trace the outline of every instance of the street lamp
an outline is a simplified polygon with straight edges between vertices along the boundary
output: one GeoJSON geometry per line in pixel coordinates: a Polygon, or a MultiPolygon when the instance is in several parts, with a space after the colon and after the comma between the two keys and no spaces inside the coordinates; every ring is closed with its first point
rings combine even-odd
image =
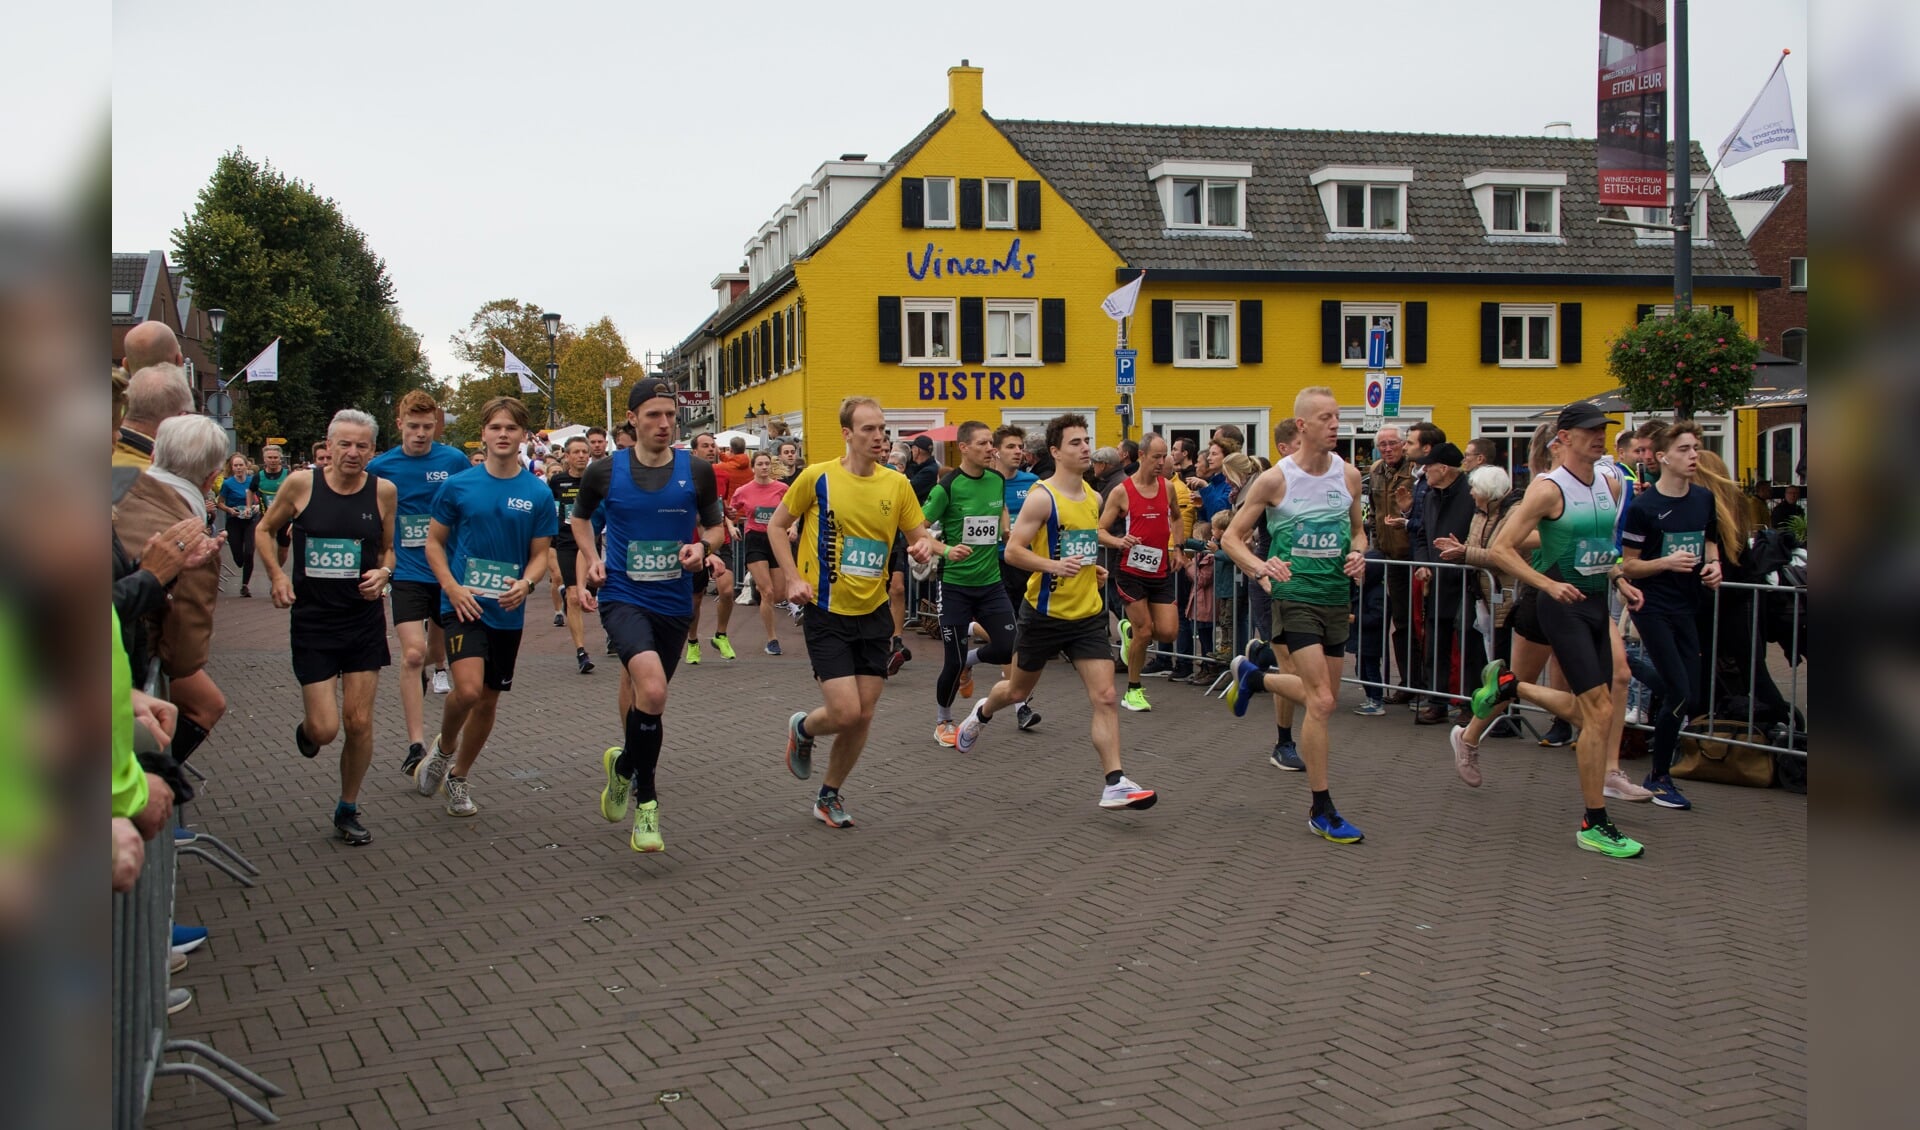
{"type": "Polygon", "coordinates": [[[230,396],[226,395],[220,363],[220,344],[226,320],[226,311],[222,308],[212,308],[207,311],[209,326],[214,336],[212,357],[215,373],[215,391],[202,397],[209,415],[219,416],[223,414],[228,417],[225,422],[230,438],[233,434],[231,419],[230,396]],[[224,413],[212,410],[223,407],[224,413]]]}
{"type": "Polygon", "coordinates": [[[546,367],[548,380],[549,430],[557,426],[556,401],[558,368],[555,356],[556,343],[561,321],[561,315],[555,312],[548,312],[541,316],[549,346],[549,360],[546,367]]]}

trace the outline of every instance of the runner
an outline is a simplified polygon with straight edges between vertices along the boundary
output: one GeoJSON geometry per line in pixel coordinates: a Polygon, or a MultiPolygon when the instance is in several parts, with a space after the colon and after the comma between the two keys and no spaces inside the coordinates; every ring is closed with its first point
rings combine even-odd
{"type": "MultiPolygon", "coordinates": [[[[1289,771],[1305,771],[1305,763],[1300,757],[1292,729],[1298,705],[1284,695],[1274,695],[1277,740],[1269,758],[1270,765],[1289,771]]],[[[1270,601],[1269,645],[1273,647],[1276,668],[1284,673],[1296,673],[1285,642],[1280,603],[1270,601]]],[[[1299,448],[1297,422],[1289,418],[1276,423],[1273,429],[1276,461],[1291,455],[1299,448]]],[[[1256,526],[1253,532],[1255,553],[1270,553],[1270,537],[1261,537],[1265,532],[1256,526]]],[[[1356,712],[1366,711],[1364,702],[1356,712]]],[[[1379,693],[1370,687],[1368,695],[1379,693]]]]}
{"type": "MultiPolygon", "coordinates": [[[[1005,554],[1007,540],[1029,494],[1039,480],[1033,472],[1027,469],[1026,434],[1023,428],[1012,425],[1003,425],[993,433],[995,452],[995,466],[1006,483],[1004,503],[1008,516],[998,553],[1003,586],[1007,593],[1009,606],[1017,611],[1024,601],[1030,574],[1007,561],[1005,554]]],[[[1030,731],[1043,720],[1033,705],[1033,696],[1029,695],[1016,709],[1016,725],[1020,731],[1030,731]]],[[[1010,678],[1013,672],[1009,661],[1002,661],[1003,676],[1010,678]]]]}
{"type": "Polygon", "coordinates": [[[1559,666],[1566,691],[1520,682],[1499,659],[1487,664],[1471,702],[1474,715],[1485,719],[1501,704],[1519,698],[1581,726],[1575,752],[1585,813],[1575,839],[1579,847],[1616,859],[1641,856],[1644,846],[1621,833],[1611,821],[1605,805],[1610,731],[1615,712],[1614,653],[1607,607],[1607,588],[1613,584],[1630,610],[1639,611],[1642,594],[1624,578],[1614,540],[1614,517],[1621,488],[1617,478],[1599,473],[1595,465],[1604,454],[1607,416],[1591,403],[1579,402],[1566,407],[1556,420],[1556,444],[1563,460],[1558,468],[1534,480],[1491,548],[1500,570],[1540,590],[1536,605],[1537,621],[1559,666]],[[1537,555],[1548,567],[1540,571],[1521,556],[1518,548],[1537,528],[1542,542],[1537,555]]]}
{"type": "Polygon", "coordinates": [[[1006,481],[991,465],[995,454],[992,430],[983,422],[969,420],[958,427],[955,438],[962,464],[939,479],[930,492],[923,511],[929,522],[939,525],[943,540],[939,612],[945,663],[936,684],[936,743],[953,747],[957,733],[951,709],[956,697],[971,697],[973,690],[972,668],[975,663],[1004,664],[1012,657],[1016,618],[1002,582],[998,550],[1002,535],[1011,525],[1005,505],[1006,481]],[[975,623],[987,631],[986,647],[973,648],[975,623]]]}
{"type": "Polygon", "coordinates": [[[360,822],[357,797],[372,757],[373,708],[380,670],[391,662],[380,600],[394,573],[394,530],[398,495],[393,485],[367,473],[378,430],[372,416],[347,408],[335,413],[328,427],[327,466],[287,475],[255,534],[276,608],[289,608],[289,639],[294,674],[302,688],[303,720],[295,726],[295,745],[310,760],[345,729],[340,759],[341,790],[332,818],[339,837],[352,847],[370,843],[372,835],[360,822]],[[292,523],[292,575],[282,570],[273,552],[279,530],[292,523]]]}
{"type": "Polygon", "coordinates": [[[675,385],[657,378],[643,378],[629,392],[628,426],[638,436],[636,445],[588,466],[570,519],[586,586],[581,606],[599,612],[623,666],[618,703],[624,742],[604,751],[600,813],[609,823],[624,820],[631,804],[634,818],[629,844],[635,852],[663,851],[656,782],[668,688],[693,616],[694,593],[705,584],[705,558],[717,551],[725,523],[711,465],[673,446],[678,409],[675,385]],[[604,515],[605,544],[615,551],[611,566],[602,556],[593,538],[593,522],[604,515]]]}
{"type": "Polygon", "coordinates": [[[602,458],[607,454],[609,443],[608,431],[604,428],[597,426],[591,426],[585,435],[589,450],[588,454],[589,462],[602,458]]]}
{"type": "MultiPolygon", "coordinates": [[[[277,494],[290,472],[280,445],[270,444],[263,447],[261,468],[255,477],[256,489],[260,497],[262,515],[270,509],[277,494]]],[[[290,530],[283,527],[278,536],[276,560],[283,568],[286,564],[290,543],[290,530]]],[[[260,556],[256,550],[256,562],[260,556]]]]}
{"type": "Polygon", "coordinates": [[[759,594],[760,615],[767,640],[763,650],[769,657],[783,654],[775,626],[775,610],[783,607],[784,579],[775,563],[768,537],[768,525],[785,494],[787,486],[774,477],[775,460],[762,451],[753,457],[751,465],[753,480],[733,490],[733,500],[738,520],[744,524],[745,562],[756,590],[759,594]]]}
{"type": "Polygon", "coordinates": [[[1156,433],[1148,433],[1140,449],[1137,469],[1108,494],[1098,522],[1100,543],[1120,553],[1116,590],[1125,609],[1120,625],[1121,647],[1127,670],[1127,688],[1120,704],[1130,711],[1150,711],[1152,707],[1144,694],[1140,677],[1150,642],[1172,643],[1178,636],[1178,616],[1175,575],[1185,564],[1174,495],[1159,473],[1167,454],[1166,441],[1156,433]],[[1125,535],[1109,532],[1124,518],[1125,535]]]}
{"type": "Polygon", "coordinates": [[[1366,542],[1361,513],[1361,472],[1333,452],[1339,436],[1339,407],[1331,389],[1323,386],[1301,389],[1294,403],[1297,450],[1250,482],[1221,544],[1240,569],[1265,587],[1277,605],[1273,616],[1292,664],[1291,672],[1275,671],[1274,649],[1252,641],[1246,655],[1234,657],[1227,699],[1236,716],[1245,716],[1252,693],[1262,690],[1289,698],[1307,710],[1296,741],[1312,795],[1308,828],[1331,842],[1349,844],[1363,840],[1363,833],[1340,814],[1330,797],[1328,720],[1334,711],[1349,630],[1351,583],[1364,575],[1366,542]],[[1249,545],[1255,523],[1265,518],[1270,536],[1269,557],[1263,562],[1249,545]]]}
{"type": "Polygon", "coordinates": [[[524,603],[543,577],[556,520],[551,489],[521,464],[520,451],[531,419],[523,402],[511,397],[495,397],[478,412],[485,464],[449,479],[434,499],[425,553],[441,588],[439,614],[451,662],[453,689],[444,701],[441,729],[414,775],[419,794],[430,797],[445,786],[447,813],[466,818],[478,813],[468,785],[469,774],[494,726],[499,695],[511,688],[524,622],[524,603]]]}
{"type": "MultiPolygon", "coordinates": [[[[723,518],[724,539],[721,546],[705,559],[706,578],[696,578],[692,599],[692,612],[686,644],[685,663],[698,666],[702,659],[699,636],[702,605],[710,583],[716,595],[716,630],[711,639],[716,651],[727,661],[737,658],[727,634],[734,608],[735,576],[727,564],[728,548],[732,543],[735,527],[723,518]]],[[[723,507],[731,493],[730,470],[723,464],[712,432],[703,432],[696,435],[691,451],[714,471],[717,491],[723,507]]]]}
{"type": "MultiPolygon", "coordinates": [[[[465,454],[436,440],[440,417],[439,406],[426,391],[412,390],[401,399],[395,418],[401,443],[369,462],[368,473],[394,484],[397,496],[395,571],[391,588],[391,610],[394,629],[402,650],[400,693],[408,744],[401,772],[411,775],[425,754],[423,681],[430,654],[444,655],[444,637],[438,623],[442,593],[425,556],[432,505],[443,484],[470,468],[465,454]]],[[[436,682],[445,674],[436,670],[436,682]]]]}
{"type": "Polygon", "coordinates": [[[583,437],[574,437],[565,442],[562,458],[562,470],[548,481],[558,521],[558,529],[554,538],[550,566],[557,575],[564,601],[564,613],[560,621],[568,629],[575,647],[576,663],[580,674],[592,673],[594,665],[585,646],[585,624],[577,575],[578,549],[570,517],[591,459],[590,441],[583,437]]]}
{"type": "Polygon", "coordinates": [[[246,455],[235,452],[227,461],[227,474],[216,490],[214,500],[216,508],[227,515],[228,546],[235,564],[241,571],[240,597],[251,598],[250,583],[255,564],[256,544],[253,527],[262,512],[262,498],[258,489],[258,475],[248,471],[246,455]]]}
{"type": "Polygon", "coordinates": [[[797,779],[806,780],[811,775],[813,745],[819,737],[835,735],[831,759],[813,809],[815,817],[834,829],[853,826],[839,793],[861,754],[886,680],[893,615],[887,606],[889,549],[896,532],[906,537],[911,559],[924,562],[935,553],[921,509],[905,477],[880,465],[888,450],[884,410],[873,398],[854,396],[842,401],[839,416],[845,453],[836,460],[811,465],[796,477],[768,526],[769,543],[777,566],[787,575],[790,601],[804,608],[803,628],[815,677],[819,681],[824,705],[789,717],[785,763],[797,779]],[[807,544],[797,556],[786,535],[798,519],[807,519],[807,544]]]}

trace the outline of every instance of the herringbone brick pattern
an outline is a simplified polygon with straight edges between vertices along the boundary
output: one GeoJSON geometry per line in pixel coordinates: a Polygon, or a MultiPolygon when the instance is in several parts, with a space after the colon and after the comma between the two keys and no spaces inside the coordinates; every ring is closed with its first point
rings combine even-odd
{"type": "MultiPolygon", "coordinates": [[[[1569,752],[1489,742],[1484,789],[1458,784],[1439,728],[1340,714],[1334,724],[1334,795],[1368,840],[1341,848],[1308,835],[1304,780],[1266,765],[1271,729],[1183,686],[1148,685],[1156,710],[1121,717],[1128,772],[1163,794],[1151,812],[1101,812],[1082,696],[1063,666],[1042,681],[1040,730],[994,725],[969,760],[932,743],[932,644],[889,686],[867,755],[845,795],[859,827],[838,833],[819,825],[779,756],[786,713],[817,702],[796,631],[784,659],[764,658],[752,609],[735,618],[739,661],[682,667],[673,684],[661,781],[666,854],[640,857],[596,814],[600,750],[617,737],[612,660],[582,678],[542,599],[535,601],[518,677],[472,782],[482,813],[462,822],[407,790],[396,676],[382,684],[376,767],[362,805],[376,842],[356,851],[329,838],[334,769],[291,750],[297,703],[281,612],[223,598],[214,673],[234,705],[198,761],[213,775],[191,818],[236,844],[266,873],[250,892],[191,862],[183,866],[179,915],[216,931],[179,980],[199,995],[174,1028],[234,1055],[288,1088],[273,1105],[288,1126],[518,1127],[627,1125],[759,1127],[1803,1125],[1806,1111],[1805,799],[1781,793],[1695,785],[1691,814],[1616,805],[1618,823],[1650,846],[1644,860],[1618,864],[1574,849],[1578,802],[1569,752]]],[[[152,1126],[216,1126],[243,1121],[207,1089],[170,1077],[154,1089],[152,1126]]]]}

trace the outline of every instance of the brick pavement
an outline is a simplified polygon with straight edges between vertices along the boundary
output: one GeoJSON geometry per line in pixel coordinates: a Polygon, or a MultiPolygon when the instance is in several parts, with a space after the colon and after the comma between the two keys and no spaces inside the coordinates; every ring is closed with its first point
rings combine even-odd
{"type": "MultiPolygon", "coordinates": [[[[966,762],[930,740],[935,649],[926,642],[883,699],[871,746],[846,795],[859,827],[835,833],[810,818],[811,791],[780,766],[781,720],[816,701],[796,632],[783,659],[766,659],[753,609],[736,616],[737,663],[708,662],[675,676],[661,776],[666,854],[640,857],[596,814],[600,751],[614,736],[612,667],[581,677],[542,596],[493,740],[472,778],[481,814],[460,822],[411,792],[397,770],[403,735],[393,675],[381,687],[376,764],[362,803],[376,842],[353,850],[330,838],[333,770],[290,749],[298,698],[287,663],[283,616],[264,599],[222,598],[214,672],[233,708],[197,761],[213,774],[193,817],[249,854],[266,875],[251,892],[192,862],[183,865],[179,915],[216,931],[179,980],[199,995],[173,1031],[210,1042],[288,1088],[272,1105],[290,1127],[799,1126],[1790,1126],[1806,1122],[1805,799],[1780,792],[1695,785],[1692,814],[1616,805],[1620,825],[1650,845],[1646,859],[1619,864],[1574,849],[1578,802],[1569,752],[1491,741],[1481,791],[1458,784],[1439,728],[1341,713],[1334,723],[1333,792],[1369,839],[1343,848],[1308,835],[1304,780],[1266,765],[1272,731],[1183,686],[1149,686],[1155,712],[1121,717],[1128,772],[1163,794],[1150,812],[1102,813],[1083,700],[1064,668],[1051,669],[1038,694],[1046,723],[1030,735],[996,725],[966,762]]],[[[221,1127],[245,1122],[203,1086],[172,1077],[155,1085],[150,1124],[221,1127]]]]}

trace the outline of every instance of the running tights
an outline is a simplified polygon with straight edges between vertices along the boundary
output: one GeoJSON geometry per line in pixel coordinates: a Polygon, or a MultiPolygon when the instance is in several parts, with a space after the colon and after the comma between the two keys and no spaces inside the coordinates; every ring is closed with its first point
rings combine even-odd
{"type": "Polygon", "coordinates": [[[989,642],[971,655],[972,635],[970,626],[942,625],[941,632],[944,655],[944,663],[936,685],[937,704],[944,708],[952,707],[962,670],[973,663],[1004,664],[1013,657],[1013,636],[1006,625],[989,624],[983,624],[989,634],[989,642]]]}
{"type": "Polygon", "coordinates": [[[616,774],[633,782],[635,803],[645,803],[657,800],[655,774],[663,742],[662,715],[628,710],[625,723],[625,745],[615,765],[616,774]]]}
{"type": "Polygon", "coordinates": [[[1651,751],[1653,777],[1667,776],[1671,767],[1679,733],[1688,719],[1706,712],[1704,670],[1696,620],[1692,612],[1677,615],[1644,609],[1633,616],[1643,646],[1658,675],[1658,683],[1653,685],[1657,707],[1651,751]]]}

